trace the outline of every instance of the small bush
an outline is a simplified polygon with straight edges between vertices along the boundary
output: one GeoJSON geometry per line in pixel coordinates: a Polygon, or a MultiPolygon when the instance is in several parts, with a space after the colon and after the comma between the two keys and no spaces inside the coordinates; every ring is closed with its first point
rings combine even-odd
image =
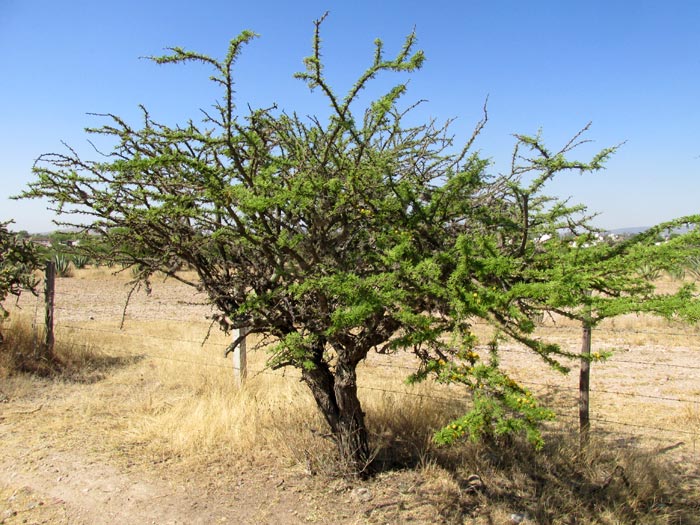
{"type": "Polygon", "coordinates": [[[138,361],[141,357],[127,356],[116,357],[107,355],[97,347],[94,341],[74,337],[63,333],[56,341],[52,354],[45,353],[42,330],[33,325],[26,317],[13,315],[11,321],[3,324],[3,339],[0,343],[0,377],[28,374],[41,377],[57,378],[80,383],[92,383],[104,378],[106,370],[138,361]]]}

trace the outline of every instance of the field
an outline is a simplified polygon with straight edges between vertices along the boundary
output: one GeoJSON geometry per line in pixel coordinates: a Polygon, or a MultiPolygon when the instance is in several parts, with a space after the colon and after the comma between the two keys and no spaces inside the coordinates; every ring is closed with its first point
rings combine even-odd
{"type": "MultiPolygon", "coordinates": [[[[86,269],[56,282],[56,345],[63,364],[60,371],[43,370],[44,374],[15,374],[8,365],[0,368],[0,523],[497,523],[700,523],[700,449],[700,329],[635,315],[613,320],[593,333],[594,350],[615,349],[608,362],[593,364],[591,394],[593,445],[585,454],[576,450],[577,362],[567,377],[548,370],[536,359],[513,344],[503,346],[503,362],[513,374],[557,410],[558,420],[548,429],[546,450],[537,454],[517,441],[500,447],[466,444],[448,450],[431,445],[430,433],[466,407],[466,397],[459,389],[427,383],[408,387],[403,381],[415,364],[411,355],[372,355],[361,365],[359,385],[382,472],[369,480],[348,479],[334,473],[333,450],[311,398],[295,371],[266,371],[264,349],[249,353],[249,377],[242,389],[235,384],[231,361],[222,357],[229,338],[210,327],[203,297],[173,280],[155,281],[151,295],[135,290],[125,311],[129,276],[104,269],[86,269]]],[[[44,315],[42,300],[25,294],[18,304],[7,304],[13,315],[1,328],[7,340],[33,345],[44,315]]],[[[581,329],[558,319],[546,319],[538,333],[577,353],[581,329]]],[[[486,340],[489,328],[476,325],[477,335],[486,340]]]]}

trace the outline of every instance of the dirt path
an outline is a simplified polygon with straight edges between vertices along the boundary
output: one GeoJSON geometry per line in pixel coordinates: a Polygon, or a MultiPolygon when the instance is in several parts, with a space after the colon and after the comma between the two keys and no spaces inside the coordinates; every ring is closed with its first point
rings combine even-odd
{"type": "Polygon", "coordinates": [[[47,513],[53,519],[57,518],[66,523],[104,524],[113,523],[212,523],[238,517],[233,509],[218,505],[200,510],[201,498],[187,493],[186,487],[174,487],[119,472],[113,467],[65,453],[51,452],[37,464],[15,463],[5,463],[0,466],[0,481],[6,487],[21,487],[20,494],[24,494],[24,501],[9,498],[3,504],[9,504],[4,516],[9,517],[14,511],[18,520],[23,521],[30,516],[32,521],[47,513]]]}
{"type": "Polygon", "coordinates": [[[116,523],[145,524],[275,523],[303,523],[289,506],[293,501],[280,490],[278,495],[270,500],[269,486],[267,497],[261,501],[259,497],[261,491],[258,483],[240,483],[229,495],[207,493],[187,482],[170,482],[166,479],[157,480],[138,472],[121,472],[115,467],[93,458],[84,457],[74,452],[48,451],[41,459],[28,461],[20,457],[5,457],[0,466],[0,522],[5,524],[20,523],[112,524],[116,523]]]}
{"type": "MultiPolygon", "coordinates": [[[[77,439],[73,432],[61,433],[43,425],[56,415],[57,408],[52,401],[69,394],[69,386],[56,385],[47,393],[39,382],[29,396],[0,403],[0,524],[75,524],[79,525],[124,524],[204,524],[227,523],[254,524],[265,523],[304,524],[318,511],[318,501],[311,497],[306,485],[315,482],[292,470],[285,472],[252,467],[238,471],[226,465],[194,472],[133,456],[133,451],[96,446],[99,435],[83,428],[77,439]]],[[[321,518],[316,523],[329,523],[321,518]]]]}
{"type": "MultiPolygon", "coordinates": [[[[151,295],[135,293],[128,309],[126,336],[136,335],[124,356],[139,355],[139,360],[95,362],[95,371],[88,367],[83,377],[47,380],[29,376],[17,379],[0,377],[0,524],[214,524],[218,523],[294,525],[304,523],[351,525],[367,524],[456,523],[470,513],[480,517],[471,523],[505,523],[514,510],[510,498],[488,510],[479,495],[466,492],[458,479],[436,467],[389,472],[368,483],[305,474],[304,466],[258,456],[243,464],[227,452],[199,461],[198,448],[162,456],[147,447],[149,437],[134,437],[127,422],[138,415],[142,419],[179,402],[184,395],[196,395],[197,390],[163,385],[171,366],[182,366],[181,374],[191,373],[188,359],[198,363],[206,353],[197,346],[198,355],[180,360],[161,359],[167,349],[146,347],[147,335],[158,342],[174,340],[201,340],[189,323],[206,331],[208,307],[199,304],[202,298],[175,281],[158,282],[151,295]]],[[[637,332],[634,325],[618,332],[626,339],[605,342],[622,349],[604,366],[596,365],[593,388],[604,395],[594,396],[596,414],[610,414],[611,420],[633,423],[619,428],[665,432],[652,446],[668,446],[680,466],[696,466],[697,403],[681,402],[698,394],[696,333],[670,340],[653,326],[637,332]],[[630,395],[614,396],[616,391],[624,391],[629,384],[630,395]]],[[[116,338],[126,296],[125,279],[110,279],[105,275],[79,274],[76,278],[59,280],[56,316],[59,329],[86,337],[98,334],[100,343],[110,350],[110,335],[116,338]]],[[[560,376],[552,377],[538,370],[537,376],[529,375],[524,352],[503,352],[503,359],[533,384],[560,386],[563,393],[575,392],[575,374],[568,385],[560,376]]],[[[41,314],[36,298],[23,296],[23,314],[34,319],[41,314]]],[[[684,480],[693,494],[698,493],[696,468],[684,480]]],[[[378,370],[387,370],[378,356],[371,357],[378,370]]],[[[571,334],[561,331],[562,342],[573,340],[571,334]]],[[[620,443],[632,442],[632,438],[620,433],[620,443]]]]}

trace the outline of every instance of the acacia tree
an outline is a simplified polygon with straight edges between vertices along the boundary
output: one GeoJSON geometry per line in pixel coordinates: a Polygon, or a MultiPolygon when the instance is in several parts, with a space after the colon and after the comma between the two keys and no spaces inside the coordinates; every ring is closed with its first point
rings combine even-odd
{"type": "MultiPolygon", "coordinates": [[[[34,245],[19,235],[9,231],[8,226],[11,222],[0,222],[0,319],[4,319],[9,315],[7,310],[3,307],[2,302],[10,295],[18,297],[24,291],[28,290],[33,292],[38,283],[33,272],[39,268],[39,261],[37,251],[34,245]]],[[[4,339],[0,332],[0,343],[4,339]]]]}
{"type": "MultiPolygon", "coordinates": [[[[568,360],[579,358],[579,417],[582,445],[588,442],[590,362],[608,357],[606,352],[591,352],[592,330],[606,319],[630,313],[646,313],[688,323],[700,321],[700,298],[693,283],[685,283],[672,293],[658,291],[654,280],[664,272],[674,274],[700,256],[700,215],[687,216],[660,224],[631,238],[617,242],[606,242],[600,232],[587,226],[587,218],[572,222],[572,216],[585,212],[584,208],[553,200],[541,193],[541,188],[564,161],[562,155],[578,145],[577,138],[558,152],[549,151],[538,137],[518,136],[505,203],[489,220],[499,223],[499,229],[478,239],[479,248],[470,252],[474,268],[487,270],[479,275],[480,283],[493,282],[495,286],[477,291],[483,317],[490,317],[512,337],[537,351],[556,368],[564,372],[569,370],[568,360]],[[536,325],[533,320],[552,313],[580,322],[583,329],[581,354],[568,353],[531,337],[536,325]],[[502,305],[516,306],[504,318],[502,305]]],[[[484,424],[486,419],[499,415],[501,432],[508,432],[513,426],[527,428],[536,444],[541,443],[534,416],[542,415],[541,408],[525,389],[509,387],[508,380],[486,382],[489,389],[498,384],[500,403],[493,403],[493,394],[477,402],[476,409],[446,427],[437,436],[440,442],[451,442],[468,431],[475,434],[499,431],[498,427],[484,424]],[[504,411],[509,411],[517,417],[503,417],[504,411]],[[528,416],[533,424],[528,426],[528,416]]],[[[473,385],[474,374],[469,367],[447,362],[433,367],[442,381],[473,385]]],[[[480,374],[495,374],[490,368],[481,365],[480,374]]]]}
{"type": "MultiPolygon", "coordinates": [[[[365,417],[357,393],[356,367],[373,348],[388,352],[409,348],[423,363],[415,378],[443,372],[442,363],[469,360],[470,388],[506,404],[525,391],[498,368],[495,350],[489,363],[481,365],[469,329],[473,317],[486,318],[526,343],[552,365],[558,348],[528,338],[531,307],[507,294],[516,282],[506,278],[512,264],[507,257],[529,250],[533,242],[528,222],[519,222],[521,177],[533,173],[543,174],[537,193],[555,173],[571,169],[597,171],[613,150],[606,149],[587,163],[563,159],[576,144],[570,142],[556,159],[530,158],[530,173],[514,171],[508,176],[489,177],[487,161],[470,151],[487,115],[461,146],[449,133],[449,123],[406,124],[406,116],[414,106],[400,107],[407,84],[400,83],[362,108],[358,96],[378,74],[414,72],[425,60],[422,51],[414,52],[415,36],[410,34],[395,58],[386,59],[382,42],[377,39],[372,63],[343,97],[337,95],[324,76],[319,33],[322,20],[316,21],[312,55],[305,59],[306,70],[296,76],[325,98],[332,110],[329,118],[303,117],[271,107],[239,113],[235,103],[233,66],[243,47],[256,36],[247,30],[233,40],[223,60],[178,48],[154,60],[159,64],[199,62],[214,70],[211,80],[222,89],[221,99],[200,123],[171,127],[156,122],[144,107],[142,124],[136,128],[115,114],[106,114],[107,124],[87,132],[115,140],[114,149],[100,160],[83,159],[75,150],[41,156],[33,168],[37,177],[23,197],[49,197],[58,213],[69,214],[64,223],[98,233],[115,249],[105,257],[138,267],[143,282],[156,270],[205,291],[217,310],[216,319],[225,331],[237,327],[272,338],[269,367],[298,367],[330,429],[341,457],[356,473],[365,470],[370,460],[365,417]],[[174,271],[183,262],[195,270],[196,280],[174,271]],[[487,265],[474,255],[484,252],[495,255],[487,265]]],[[[510,429],[530,428],[547,414],[527,406],[525,417],[506,417],[503,424],[510,429]]],[[[575,229],[586,220],[575,216],[579,209],[551,201],[556,216],[575,229]]]]}
{"type": "Polygon", "coordinates": [[[695,324],[700,318],[700,301],[693,283],[684,283],[674,293],[658,292],[654,281],[664,272],[673,273],[700,253],[700,214],[660,224],[629,239],[611,244],[602,242],[599,235],[590,233],[574,238],[554,238],[548,242],[545,269],[539,269],[530,281],[529,285],[518,291],[524,301],[528,301],[535,307],[580,322],[582,326],[582,342],[579,375],[579,425],[582,446],[587,443],[590,429],[589,406],[590,362],[608,357],[604,352],[591,353],[593,329],[606,319],[630,313],[645,313],[695,324]],[[683,228],[686,233],[672,237],[668,235],[666,240],[659,242],[660,234],[683,228]]]}

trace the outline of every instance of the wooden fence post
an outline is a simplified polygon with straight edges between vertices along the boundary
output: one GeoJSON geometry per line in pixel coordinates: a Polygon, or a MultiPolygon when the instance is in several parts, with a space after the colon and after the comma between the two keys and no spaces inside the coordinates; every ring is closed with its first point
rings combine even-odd
{"type": "Polygon", "coordinates": [[[242,386],[247,376],[247,366],[246,343],[247,328],[243,327],[233,330],[232,336],[234,341],[243,335],[243,337],[233,353],[233,361],[234,377],[237,385],[242,386]]]}
{"type": "Polygon", "coordinates": [[[46,262],[45,275],[45,339],[43,349],[43,357],[47,358],[53,354],[55,338],[54,337],[54,308],[55,286],[55,280],[56,270],[54,262],[51,260],[46,262]]]}
{"type": "MultiPolygon", "coordinates": [[[[582,341],[580,365],[579,384],[579,416],[580,448],[583,449],[588,445],[590,434],[590,371],[591,361],[590,363],[592,340],[592,331],[591,312],[590,305],[588,311],[582,323],[582,341]]],[[[586,295],[590,297],[592,292],[588,291],[586,295]]]]}

